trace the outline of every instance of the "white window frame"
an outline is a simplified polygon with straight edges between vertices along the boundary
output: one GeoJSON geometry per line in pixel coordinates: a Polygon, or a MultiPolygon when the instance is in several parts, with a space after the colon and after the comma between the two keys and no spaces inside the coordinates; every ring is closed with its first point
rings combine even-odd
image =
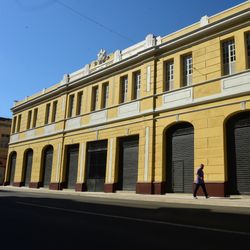
{"type": "Polygon", "coordinates": [[[235,43],[234,39],[233,39],[223,42],[222,48],[223,56],[223,74],[226,75],[230,75],[235,73],[235,64],[236,60],[235,43]]]}
{"type": "Polygon", "coordinates": [[[174,61],[172,60],[170,60],[165,63],[165,68],[166,72],[165,70],[166,75],[165,82],[165,91],[169,91],[174,89],[174,61]]]}
{"type": "Polygon", "coordinates": [[[123,103],[127,102],[128,98],[128,76],[125,76],[121,78],[121,103],[123,103]]]}
{"type": "Polygon", "coordinates": [[[183,57],[183,86],[190,86],[192,84],[192,80],[193,66],[192,54],[190,54],[183,57]]]}
{"type": "Polygon", "coordinates": [[[140,98],[141,82],[141,73],[142,72],[138,71],[134,73],[134,97],[133,99],[138,99],[140,98]]]}

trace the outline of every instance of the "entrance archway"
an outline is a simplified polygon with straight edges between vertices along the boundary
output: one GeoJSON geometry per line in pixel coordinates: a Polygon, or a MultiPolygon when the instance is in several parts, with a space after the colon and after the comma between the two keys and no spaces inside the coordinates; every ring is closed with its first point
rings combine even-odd
{"type": "Polygon", "coordinates": [[[250,194],[250,111],[245,111],[247,112],[242,112],[233,116],[227,121],[226,126],[226,141],[227,155],[228,189],[228,194],[250,194]]]}
{"type": "Polygon", "coordinates": [[[41,186],[45,187],[49,187],[51,179],[52,168],[53,158],[53,146],[50,145],[46,147],[43,152],[43,156],[42,177],[41,186]]]}
{"type": "Polygon", "coordinates": [[[24,186],[29,186],[31,179],[32,164],[33,160],[33,151],[32,149],[28,149],[25,153],[24,158],[24,165],[23,172],[24,170],[23,174],[24,186]]]}
{"type": "Polygon", "coordinates": [[[193,182],[194,170],[194,130],[193,126],[189,123],[185,122],[180,122],[175,125],[171,126],[166,132],[166,168],[166,191],[176,193],[192,193],[193,182]]]}

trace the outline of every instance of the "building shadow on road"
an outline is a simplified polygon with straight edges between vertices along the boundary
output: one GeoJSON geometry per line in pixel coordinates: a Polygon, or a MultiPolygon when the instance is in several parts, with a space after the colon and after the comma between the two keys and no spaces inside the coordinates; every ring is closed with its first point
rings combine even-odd
{"type": "Polygon", "coordinates": [[[0,234],[2,247],[25,249],[120,249],[192,249],[202,244],[202,249],[236,249],[240,249],[239,242],[241,246],[250,241],[250,218],[249,213],[232,212],[196,205],[171,204],[150,206],[150,202],[132,201],[87,197],[63,196],[40,194],[19,194],[15,192],[1,190],[0,200],[1,222],[0,234]]]}

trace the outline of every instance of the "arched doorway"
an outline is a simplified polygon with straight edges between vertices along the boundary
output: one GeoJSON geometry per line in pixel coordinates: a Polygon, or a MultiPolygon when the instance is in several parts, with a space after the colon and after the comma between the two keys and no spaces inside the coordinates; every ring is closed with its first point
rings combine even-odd
{"type": "Polygon", "coordinates": [[[10,185],[13,185],[14,181],[15,170],[16,166],[16,162],[17,154],[16,152],[12,152],[9,157],[9,181],[10,185]]]}
{"type": "Polygon", "coordinates": [[[193,126],[189,123],[185,122],[180,122],[175,125],[171,126],[166,132],[166,179],[166,192],[183,193],[192,193],[193,182],[194,170],[194,130],[193,126]]]}
{"type": "Polygon", "coordinates": [[[75,188],[77,180],[78,162],[79,148],[79,144],[74,144],[72,145],[68,145],[66,148],[66,162],[65,177],[64,188],[72,189],[76,189],[75,188]]]}
{"type": "Polygon", "coordinates": [[[43,159],[42,161],[43,165],[41,171],[42,171],[41,174],[42,178],[41,182],[41,186],[45,187],[49,187],[51,180],[52,167],[53,159],[53,146],[50,145],[46,147],[43,152],[43,159]]]}
{"type": "Polygon", "coordinates": [[[235,115],[228,120],[226,124],[226,140],[227,148],[228,186],[228,194],[250,194],[250,111],[246,111],[235,115]]]}
{"type": "Polygon", "coordinates": [[[25,153],[24,160],[23,177],[24,182],[24,186],[29,186],[29,184],[31,180],[32,163],[33,159],[33,151],[32,149],[28,149],[25,153]]]}

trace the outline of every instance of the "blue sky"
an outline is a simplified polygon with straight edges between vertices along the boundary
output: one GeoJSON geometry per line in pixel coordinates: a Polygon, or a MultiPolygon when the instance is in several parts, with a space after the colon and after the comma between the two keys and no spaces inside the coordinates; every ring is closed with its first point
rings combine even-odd
{"type": "Polygon", "coordinates": [[[21,100],[28,96],[40,91],[59,82],[65,73],[71,73],[81,68],[86,64],[96,59],[98,53],[102,47],[109,53],[119,49],[123,49],[143,40],[147,34],[152,33],[156,35],[164,36],[200,20],[201,16],[206,15],[210,16],[244,2],[244,0],[168,0],[104,0],[19,0],[0,0],[0,28],[1,32],[0,41],[0,117],[12,117],[11,109],[14,100],[21,100]]]}

